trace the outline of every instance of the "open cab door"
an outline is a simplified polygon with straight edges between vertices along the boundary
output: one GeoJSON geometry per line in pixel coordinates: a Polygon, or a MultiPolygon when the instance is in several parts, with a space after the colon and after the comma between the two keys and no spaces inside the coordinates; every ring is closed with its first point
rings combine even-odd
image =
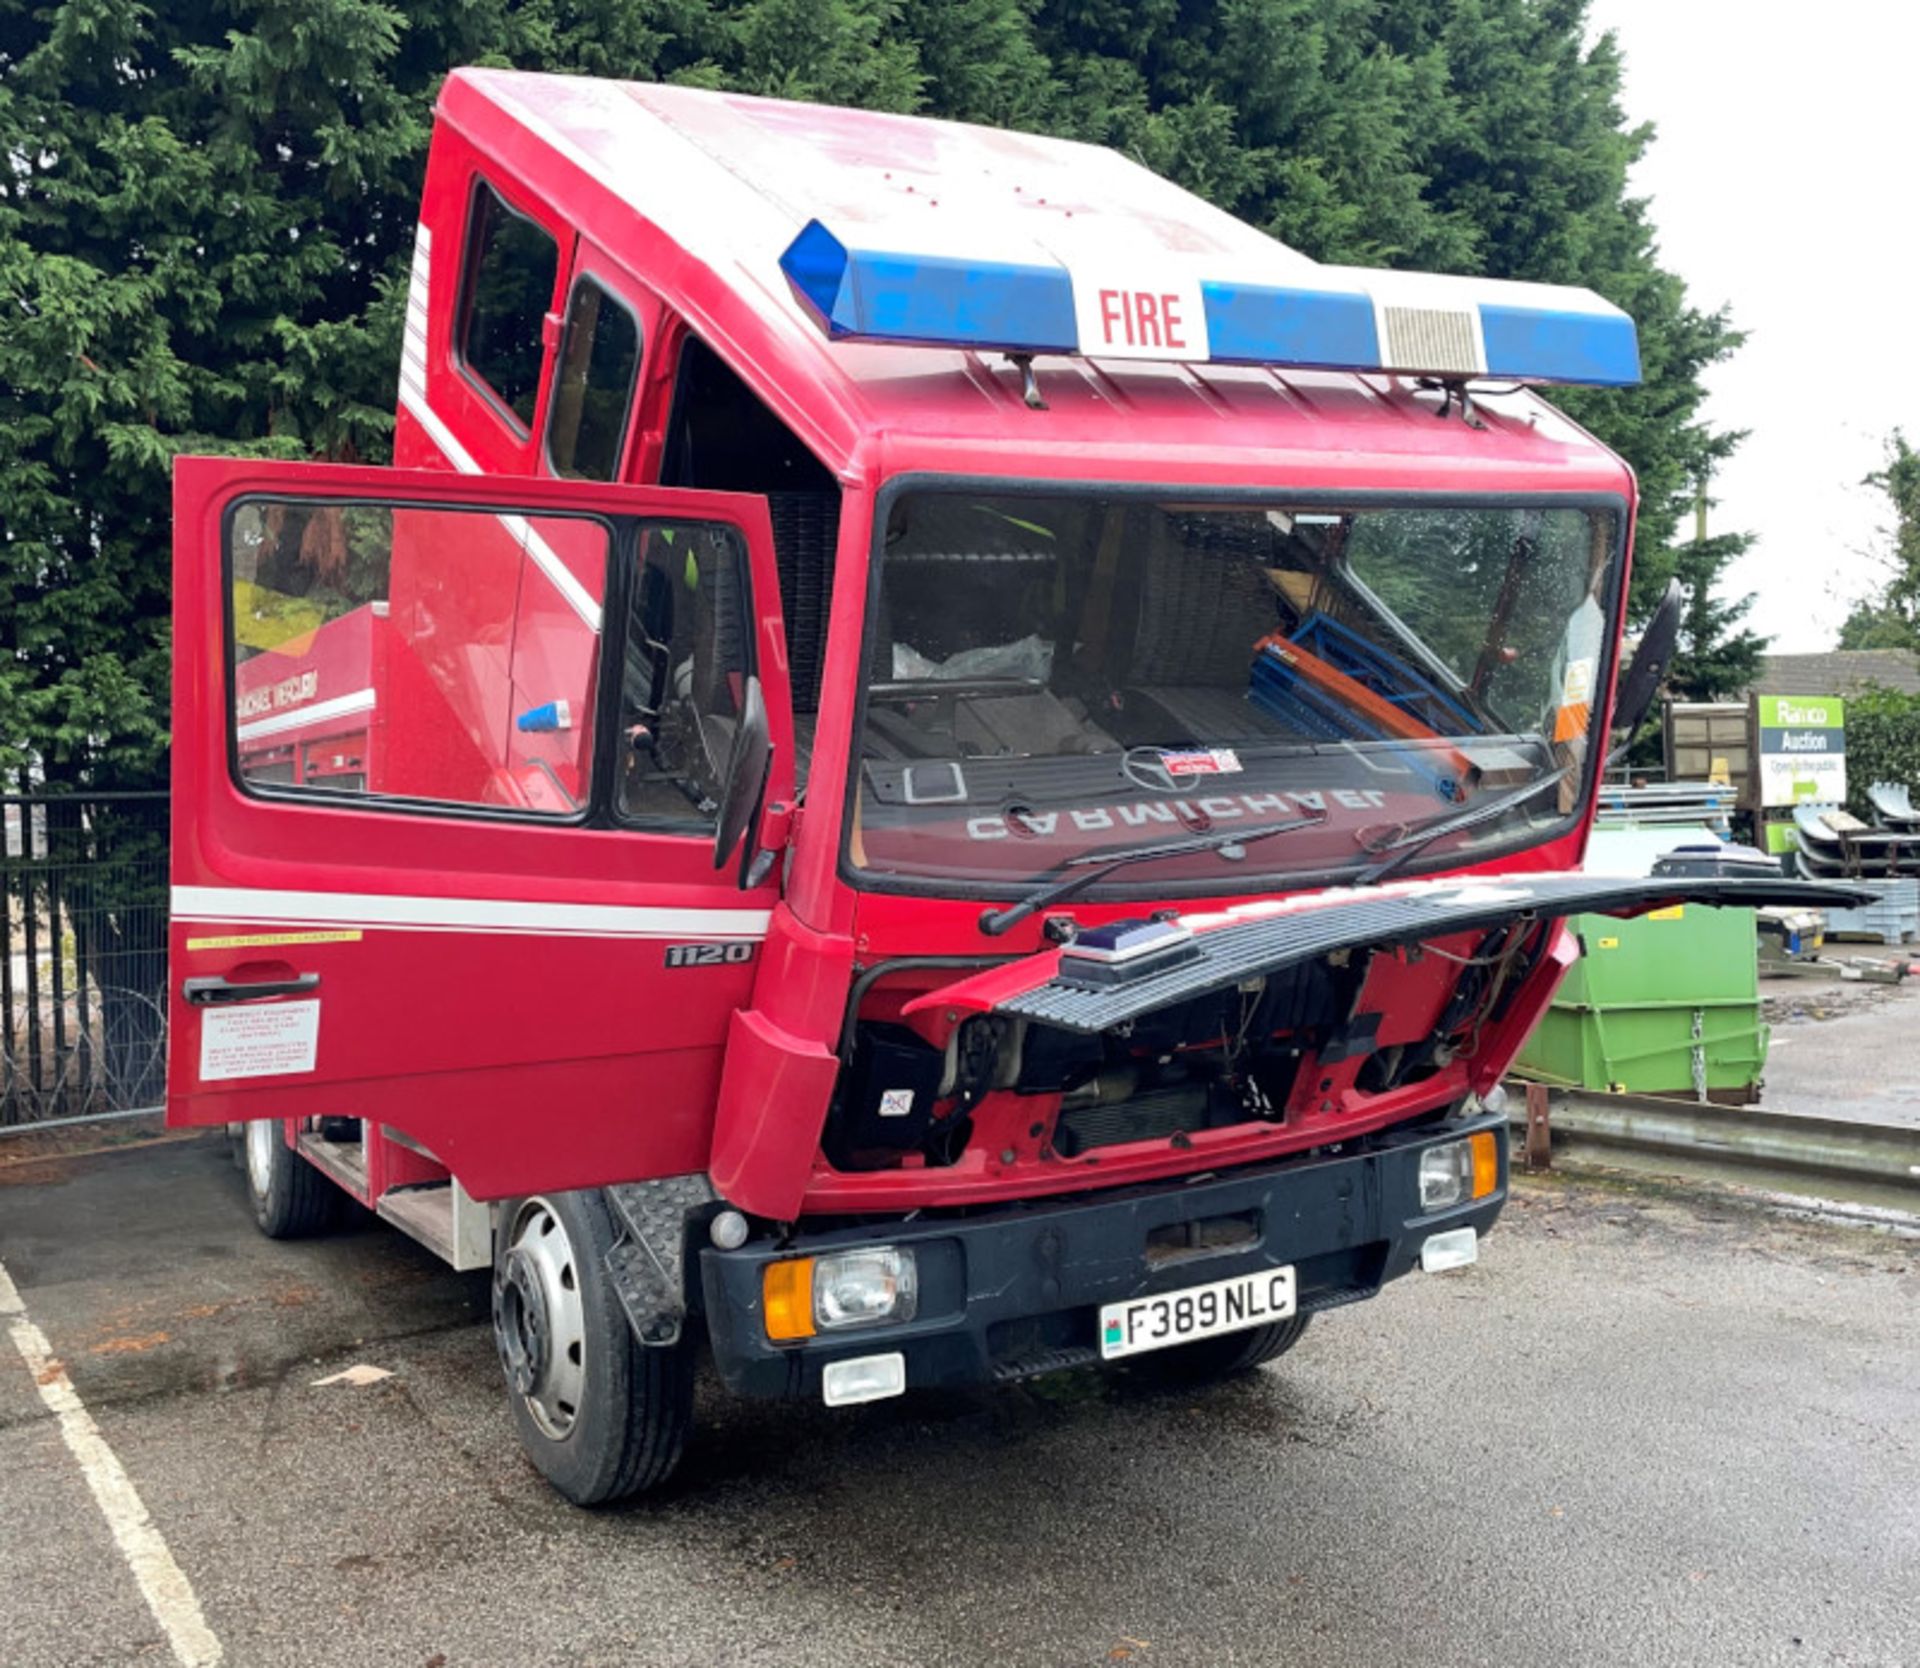
{"type": "Polygon", "coordinates": [[[704,1170],[730,1014],[747,1001],[778,888],[760,842],[791,797],[794,752],[777,579],[764,501],[736,495],[514,477],[188,458],[175,473],[175,643],[169,1123],[196,1126],[262,1118],[359,1121],[480,1198],[704,1170]]]}

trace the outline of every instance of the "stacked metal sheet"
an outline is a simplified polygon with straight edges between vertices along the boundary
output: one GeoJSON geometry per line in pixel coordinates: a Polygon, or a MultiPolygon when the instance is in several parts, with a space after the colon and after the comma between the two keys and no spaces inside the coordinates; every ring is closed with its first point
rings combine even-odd
{"type": "Polygon", "coordinates": [[[1881,894],[1877,901],[1855,909],[1827,909],[1826,935],[1833,939],[1869,939],[1891,944],[1911,942],[1920,939],[1920,878],[1905,878],[1880,882],[1881,894]]]}
{"type": "Polygon", "coordinates": [[[1669,782],[1640,784],[1603,784],[1598,799],[1597,823],[1603,829],[1676,825],[1694,830],[1705,825],[1724,839],[1730,835],[1730,818],[1735,809],[1735,791],[1731,786],[1708,782],[1669,782]]]}

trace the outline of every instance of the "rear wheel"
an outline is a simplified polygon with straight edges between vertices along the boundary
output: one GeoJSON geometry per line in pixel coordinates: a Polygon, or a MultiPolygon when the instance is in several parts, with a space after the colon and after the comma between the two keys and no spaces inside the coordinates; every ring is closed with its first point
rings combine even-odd
{"type": "Polygon", "coordinates": [[[1187,1343],[1140,1356],[1130,1364],[1130,1372],[1141,1381],[1167,1387],[1196,1386],[1246,1373],[1290,1350],[1306,1329],[1311,1315],[1298,1314],[1283,1321],[1187,1343]]]}
{"type": "Polygon", "coordinates": [[[257,1225],[266,1236],[277,1239],[304,1238],[324,1231],[336,1221],[341,1197],[338,1189],[286,1144],[284,1123],[277,1119],[255,1119],[244,1124],[244,1168],[257,1225]]]}
{"type": "Polygon", "coordinates": [[[603,1261],[616,1236],[613,1220],[599,1192],[573,1192],[524,1198],[503,1207],[496,1236],[493,1321],[513,1416],[522,1444],[538,1469],[568,1499],[584,1507],[614,1501],[662,1483],[679,1463],[692,1418],[694,1345],[687,1334],[672,1346],[643,1346],[635,1339],[603,1261]]]}

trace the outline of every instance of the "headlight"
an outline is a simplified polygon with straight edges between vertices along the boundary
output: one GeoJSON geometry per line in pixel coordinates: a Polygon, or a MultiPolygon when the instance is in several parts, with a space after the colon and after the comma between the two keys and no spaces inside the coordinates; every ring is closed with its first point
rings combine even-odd
{"type": "Polygon", "coordinates": [[[825,1256],[816,1260],[813,1287],[814,1318],[820,1329],[835,1329],[910,1320],[917,1310],[917,1279],[913,1252],[889,1247],[854,1251],[825,1256]]]}
{"type": "Polygon", "coordinates": [[[1426,1148],[1420,1155],[1418,1179],[1421,1212],[1428,1214],[1449,1209],[1471,1200],[1488,1197],[1497,1189],[1499,1172],[1497,1137],[1493,1131],[1484,1131],[1470,1137],[1426,1148]]]}
{"type": "Polygon", "coordinates": [[[1471,1182],[1471,1157],[1466,1139],[1424,1149],[1420,1158],[1418,1177],[1421,1209],[1427,1214],[1455,1207],[1466,1199],[1471,1182]]]}
{"type": "Polygon", "coordinates": [[[917,1273],[913,1251],[890,1247],[876,1247],[821,1256],[786,1259],[768,1264],[763,1271],[764,1324],[769,1339],[780,1342],[799,1341],[822,1331],[904,1322],[913,1318],[917,1310],[917,1273]]]}

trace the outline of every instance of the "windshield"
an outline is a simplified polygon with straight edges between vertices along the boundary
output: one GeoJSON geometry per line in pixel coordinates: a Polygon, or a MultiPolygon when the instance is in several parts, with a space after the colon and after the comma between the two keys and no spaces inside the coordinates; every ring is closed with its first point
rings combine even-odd
{"type": "Polygon", "coordinates": [[[927,489],[895,498],[881,536],[849,861],[870,877],[1017,885],[1093,855],[1313,814],[1321,820],[1280,840],[1177,853],[1132,865],[1107,885],[1226,892],[1257,888],[1265,878],[1362,866],[1412,828],[1572,766],[1565,780],[1497,818],[1438,840],[1423,862],[1456,861],[1542,833],[1576,803],[1616,592],[1617,512],[1559,505],[1353,507],[1173,501],[1076,493],[1044,496],[927,489]]]}

